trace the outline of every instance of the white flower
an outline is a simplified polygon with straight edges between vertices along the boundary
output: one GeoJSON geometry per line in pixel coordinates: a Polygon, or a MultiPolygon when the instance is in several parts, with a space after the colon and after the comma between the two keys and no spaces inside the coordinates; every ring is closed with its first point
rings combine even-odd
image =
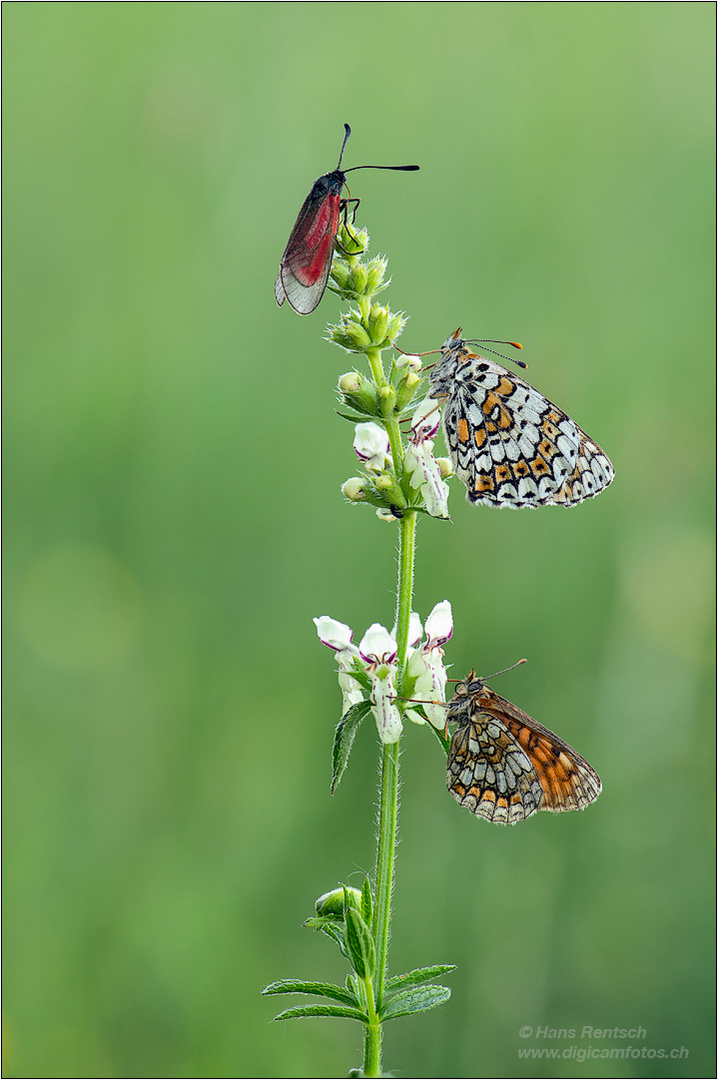
{"type": "Polygon", "coordinates": [[[313,619],[321,642],[325,645],[335,650],[335,657],[339,666],[338,679],[343,698],[342,716],[355,704],[364,699],[364,693],[359,682],[349,674],[359,657],[359,651],[352,643],[353,632],[350,627],[327,616],[313,619]]]}
{"type": "Polygon", "coordinates": [[[374,423],[368,422],[355,425],[354,449],[359,457],[364,463],[369,472],[380,473],[384,471],[387,462],[391,463],[390,446],[389,439],[385,429],[374,423]]]}
{"type": "MultiPolygon", "coordinates": [[[[367,630],[357,647],[352,643],[353,633],[350,627],[327,616],[313,619],[321,642],[334,650],[339,668],[339,682],[343,697],[343,715],[353,705],[366,699],[366,691],[356,676],[359,668],[365,671],[371,683],[370,704],[382,743],[398,742],[403,729],[401,714],[396,704],[397,657],[398,649],[395,632],[391,633],[381,624],[375,623],[367,630]]],[[[415,680],[414,695],[422,701],[426,716],[436,728],[445,728],[446,711],[441,703],[445,701],[446,674],[441,646],[450,639],[453,629],[451,604],[446,600],[435,605],[423,628],[418,613],[411,612],[409,628],[409,649],[408,672],[415,680]]],[[[424,718],[414,710],[408,710],[406,715],[415,722],[424,723],[424,718]]]]}
{"type": "Polygon", "coordinates": [[[433,438],[439,426],[439,407],[437,402],[431,398],[426,398],[417,408],[412,418],[412,422],[405,459],[405,466],[410,476],[410,483],[412,487],[420,489],[427,512],[433,517],[448,518],[448,501],[449,489],[441,475],[441,467],[433,455],[433,438]]]}
{"type": "MultiPolygon", "coordinates": [[[[415,649],[409,659],[408,672],[415,677],[414,695],[424,703],[423,707],[427,717],[432,724],[439,729],[444,729],[446,721],[446,710],[440,703],[445,701],[445,692],[447,677],[443,662],[443,651],[441,646],[449,640],[453,632],[453,620],[450,602],[446,600],[436,604],[425,624],[425,640],[420,649],[415,649]]],[[[411,710],[411,719],[420,723],[422,719],[415,710],[411,710]]]]}
{"type": "Polygon", "coordinates": [[[382,625],[375,623],[367,631],[359,645],[359,650],[372,684],[371,700],[372,708],[380,738],[383,743],[394,743],[399,740],[403,727],[400,713],[395,703],[397,666],[395,662],[398,648],[395,639],[382,625]]]}
{"type": "Polygon", "coordinates": [[[420,641],[423,635],[423,629],[420,617],[416,612],[411,612],[410,619],[408,644],[410,648],[416,647],[420,641]]]}

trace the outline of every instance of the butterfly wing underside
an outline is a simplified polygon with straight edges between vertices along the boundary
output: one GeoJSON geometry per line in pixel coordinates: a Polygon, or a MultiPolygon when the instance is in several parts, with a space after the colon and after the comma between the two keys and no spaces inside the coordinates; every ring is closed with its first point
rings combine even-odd
{"type": "Polygon", "coordinates": [[[431,377],[432,393],[447,397],[443,413],[444,435],[457,474],[466,486],[469,502],[515,508],[555,505],[572,506],[603,491],[615,476],[612,464],[603,451],[570,417],[519,376],[469,350],[461,338],[450,338],[442,348],[442,357],[431,377]]]}
{"type": "Polygon", "coordinates": [[[469,697],[463,710],[457,714],[459,725],[453,736],[448,757],[447,787],[457,802],[475,814],[497,824],[514,824],[529,817],[539,810],[557,812],[583,809],[596,799],[601,790],[601,783],[597,773],[584,758],[558,736],[483,684],[479,692],[469,697]]]}

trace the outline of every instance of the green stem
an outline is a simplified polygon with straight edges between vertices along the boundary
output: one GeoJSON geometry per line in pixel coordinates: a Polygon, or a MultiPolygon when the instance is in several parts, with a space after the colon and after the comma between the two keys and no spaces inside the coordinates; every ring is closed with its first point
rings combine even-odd
{"type": "MultiPolygon", "coordinates": [[[[380,805],[378,843],[375,876],[375,907],[373,929],[376,952],[376,969],[373,986],[373,995],[377,1010],[381,1009],[385,988],[391,917],[391,905],[397,837],[399,773],[399,743],[383,744],[380,785],[380,805]]],[[[409,625],[412,606],[416,519],[416,511],[408,510],[400,521],[400,539],[397,608],[397,633],[399,676],[399,686],[403,677],[408,651],[409,625]]],[[[366,1028],[364,1074],[368,1077],[381,1076],[381,1026],[377,1023],[366,1028]]]]}
{"type": "Polygon", "coordinates": [[[365,978],[364,983],[364,989],[366,994],[369,1023],[365,1026],[364,1058],[363,1073],[365,1077],[381,1077],[381,1023],[377,1014],[375,1004],[374,988],[370,978],[365,978]]]}

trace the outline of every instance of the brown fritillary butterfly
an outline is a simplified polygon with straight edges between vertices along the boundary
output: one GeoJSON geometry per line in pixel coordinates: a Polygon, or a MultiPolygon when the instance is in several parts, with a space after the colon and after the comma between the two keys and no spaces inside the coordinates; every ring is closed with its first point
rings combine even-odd
{"type": "Polygon", "coordinates": [[[458,803],[477,815],[497,824],[515,824],[542,810],[553,812],[583,809],[595,800],[601,792],[601,781],[592,766],[561,738],[495,692],[472,671],[457,687],[454,697],[448,704],[447,723],[457,722],[448,753],[447,787],[458,803]]]}

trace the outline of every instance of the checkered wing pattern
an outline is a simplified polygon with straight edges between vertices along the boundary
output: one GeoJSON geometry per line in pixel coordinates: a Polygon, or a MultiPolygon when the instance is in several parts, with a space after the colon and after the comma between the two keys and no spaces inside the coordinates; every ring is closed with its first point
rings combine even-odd
{"type": "Polygon", "coordinates": [[[443,414],[444,434],[456,473],[465,485],[469,502],[517,508],[551,505],[571,506],[594,496],[610,484],[615,474],[612,464],[600,447],[567,415],[524,380],[493,361],[472,352],[457,330],[441,348],[442,355],[429,377],[431,396],[446,399],[443,414]]]}
{"type": "Polygon", "coordinates": [[[458,803],[477,815],[497,824],[515,824],[542,810],[554,812],[583,809],[597,798],[601,790],[600,778],[588,762],[563,740],[496,693],[472,672],[459,686],[449,706],[448,722],[456,721],[458,725],[452,739],[448,758],[447,787],[458,803]]]}

